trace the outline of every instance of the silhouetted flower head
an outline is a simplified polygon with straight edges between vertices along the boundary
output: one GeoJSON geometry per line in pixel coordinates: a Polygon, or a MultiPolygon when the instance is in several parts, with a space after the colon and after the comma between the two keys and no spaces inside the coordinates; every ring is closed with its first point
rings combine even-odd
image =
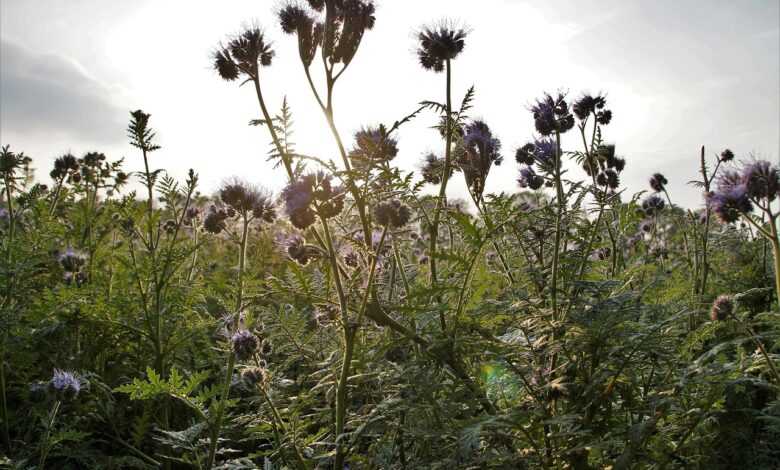
{"type": "Polygon", "coordinates": [[[243,329],[239,329],[232,335],[231,339],[232,349],[237,359],[243,361],[251,358],[258,350],[260,343],[259,339],[250,331],[243,329]]]}
{"type": "Polygon", "coordinates": [[[717,297],[711,306],[710,317],[713,322],[721,321],[725,320],[733,313],[734,305],[732,297],[724,294],[717,297]]]}
{"type": "Polygon", "coordinates": [[[384,125],[376,127],[364,128],[355,133],[355,146],[349,155],[352,162],[359,168],[387,162],[395,158],[398,153],[397,140],[389,136],[384,125]]]}
{"type": "Polygon", "coordinates": [[[606,170],[602,172],[597,175],[597,183],[601,186],[609,187],[611,189],[616,189],[620,184],[618,175],[616,171],[608,167],[606,170]]]}
{"type": "Polygon", "coordinates": [[[721,153],[719,157],[720,161],[725,162],[727,162],[732,161],[735,157],[734,153],[729,149],[724,149],[721,153]]]}
{"type": "Polygon", "coordinates": [[[261,66],[270,66],[274,55],[270,43],[266,42],[263,30],[255,25],[244,30],[229,40],[227,44],[214,53],[214,68],[223,79],[230,81],[237,79],[241,73],[253,78],[257,77],[261,66]]]}
{"type": "MultiPolygon", "coordinates": [[[[430,153],[425,156],[421,168],[421,174],[425,182],[437,185],[441,183],[444,170],[445,163],[444,159],[437,157],[434,153],[430,153]]],[[[454,171],[460,169],[455,165],[450,165],[449,173],[448,177],[450,177],[454,171]]]]}
{"type": "Polygon", "coordinates": [[[467,184],[475,194],[481,195],[484,190],[484,185],[490,170],[493,164],[498,165],[502,163],[503,158],[500,154],[501,142],[493,136],[491,130],[485,122],[480,120],[475,120],[466,126],[463,141],[463,152],[459,155],[458,162],[460,168],[464,174],[467,184]]]}
{"type": "Polygon", "coordinates": [[[285,210],[292,224],[303,231],[316,221],[315,204],[319,209],[320,215],[325,218],[333,217],[339,214],[343,209],[345,194],[344,188],[332,185],[332,176],[321,172],[306,175],[291,183],[283,190],[281,195],[285,205],[285,210]]]}
{"type": "Polygon", "coordinates": [[[296,34],[298,41],[298,45],[299,55],[304,65],[308,68],[313,60],[317,50],[322,40],[322,36],[323,28],[321,23],[317,23],[313,14],[304,7],[298,4],[290,3],[283,7],[278,14],[279,19],[283,32],[290,34],[296,34]]]}
{"type": "Polygon", "coordinates": [[[668,182],[666,178],[660,173],[655,173],[649,180],[649,184],[652,189],[656,192],[660,192],[664,190],[665,186],[668,182]]]}
{"type": "Polygon", "coordinates": [[[301,236],[297,234],[291,234],[282,240],[281,245],[289,257],[294,261],[303,266],[307,265],[311,261],[319,257],[321,252],[316,247],[306,244],[306,240],[301,236]]]}
{"type": "Polygon", "coordinates": [[[374,209],[374,213],[375,219],[378,225],[393,228],[398,228],[402,227],[408,223],[411,217],[411,211],[408,206],[403,204],[398,200],[394,199],[387,202],[379,203],[374,209]]]}
{"type": "Polygon", "coordinates": [[[569,112],[569,108],[563,93],[559,93],[554,97],[547,93],[543,98],[539,100],[531,108],[535,123],[536,130],[543,136],[548,136],[556,132],[563,133],[571,129],[574,124],[574,116],[569,112]]]}
{"type": "Polygon", "coordinates": [[[599,112],[603,113],[605,111],[602,111],[606,104],[606,99],[600,95],[595,96],[584,94],[581,98],[574,102],[572,109],[577,118],[581,120],[585,120],[592,114],[599,112]]]}
{"type": "Polygon", "coordinates": [[[597,112],[596,119],[597,122],[602,125],[607,125],[611,122],[612,116],[612,111],[610,110],[605,110],[597,112]]]}
{"type": "Polygon", "coordinates": [[[536,190],[542,187],[544,183],[544,178],[541,176],[536,174],[532,167],[526,166],[521,168],[520,172],[520,176],[518,179],[519,186],[522,188],[529,188],[533,190],[536,190]]]}
{"type": "Polygon", "coordinates": [[[717,191],[706,194],[706,202],[710,208],[722,222],[727,224],[735,222],[739,219],[740,214],[746,214],[752,211],[753,207],[751,202],[748,196],[746,186],[742,183],[741,185],[720,187],[717,191]]]}
{"type": "Polygon", "coordinates": [[[622,172],[625,168],[626,161],[622,158],[618,157],[614,157],[609,163],[608,161],[608,166],[615,169],[618,173],[622,172]]]}
{"type": "Polygon", "coordinates": [[[222,202],[229,207],[233,209],[238,213],[244,215],[252,214],[257,218],[271,223],[275,218],[275,210],[271,201],[271,197],[267,192],[236,179],[229,182],[224,184],[220,190],[219,194],[222,202]]]}
{"type": "Polygon", "coordinates": [[[517,148],[515,155],[516,161],[520,164],[532,165],[535,163],[535,159],[534,155],[536,147],[535,147],[534,143],[527,143],[521,147],[517,148]]]}
{"type": "Polygon", "coordinates": [[[417,53],[420,65],[427,70],[432,70],[435,72],[443,72],[446,62],[457,57],[463,50],[465,46],[465,40],[468,33],[464,28],[444,22],[437,25],[423,27],[417,34],[419,43],[417,53]]]}
{"type": "Polygon", "coordinates": [[[227,226],[226,221],[229,217],[228,212],[223,208],[217,208],[216,206],[212,205],[209,210],[204,219],[203,226],[206,231],[213,234],[220,234],[227,226]]]}
{"type": "Polygon", "coordinates": [[[72,154],[68,153],[57,158],[54,163],[54,167],[50,174],[51,177],[56,180],[61,179],[78,170],[79,166],[78,160],[72,154]]]}
{"type": "Polygon", "coordinates": [[[57,400],[68,401],[75,399],[81,390],[81,382],[73,372],[65,371],[59,369],[55,369],[52,377],[48,385],[49,391],[55,396],[57,400]]]}
{"type": "Polygon", "coordinates": [[[23,152],[17,153],[10,151],[10,146],[6,145],[0,149],[0,174],[4,175],[10,180],[14,178],[17,170],[21,170],[26,173],[32,158],[26,156],[23,152]]]}
{"type": "Polygon", "coordinates": [[[767,198],[770,202],[774,200],[780,187],[780,178],[777,168],[772,165],[767,161],[759,160],[746,165],[743,170],[742,176],[742,180],[746,188],[748,197],[755,199],[760,199],[767,198]]]}
{"type": "Polygon", "coordinates": [[[549,173],[554,172],[557,145],[553,139],[543,138],[527,144],[517,150],[516,155],[516,160],[520,163],[531,165],[535,163],[542,172],[549,173]]]}
{"type": "Polygon", "coordinates": [[[653,194],[644,199],[642,203],[642,209],[646,215],[651,216],[656,215],[665,208],[665,202],[659,195],[653,194]]]}

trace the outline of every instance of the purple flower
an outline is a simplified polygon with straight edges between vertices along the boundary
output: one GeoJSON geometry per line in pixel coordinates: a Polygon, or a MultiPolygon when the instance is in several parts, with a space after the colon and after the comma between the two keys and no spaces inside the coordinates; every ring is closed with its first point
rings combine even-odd
{"type": "Polygon", "coordinates": [[[72,248],[68,247],[65,251],[58,256],[58,260],[66,272],[76,273],[83,267],[87,260],[87,256],[83,253],[72,248]]]}
{"type": "Polygon", "coordinates": [[[301,265],[305,266],[312,260],[317,258],[320,256],[320,252],[316,247],[306,244],[306,240],[301,236],[297,234],[291,234],[291,235],[283,239],[280,244],[290,258],[301,265]]]}
{"type": "Polygon", "coordinates": [[[520,176],[518,182],[521,188],[529,188],[533,190],[539,189],[544,183],[544,178],[536,174],[532,167],[527,166],[520,169],[520,176]]]}
{"type": "Polygon", "coordinates": [[[439,25],[423,27],[421,31],[417,34],[419,43],[417,53],[420,65],[425,69],[441,73],[444,69],[445,63],[455,58],[461,53],[465,46],[466,30],[447,23],[443,23],[439,25]]]}
{"type": "Polygon", "coordinates": [[[355,134],[355,146],[350,153],[350,158],[356,166],[362,167],[389,161],[396,157],[398,152],[397,140],[389,136],[384,125],[381,125],[375,128],[371,127],[362,129],[355,134]]]}
{"type": "Polygon", "coordinates": [[[660,192],[664,190],[665,186],[668,182],[666,178],[660,173],[656,173],[652,175],[649,181],[650,187],[656,192],[660,192]]]}
{"type": "Polygon", "coordinates": [[[411,217],[411,210],[405,205],[398,200],[394,199],[377,205],[374,209],[374,215],[378,225],[393,228],[398,228],[402,227],[408,223],[411,217]]]}
{"type": "Polygon", "coordinates": [[[655,194],[652,194],[645,199],[642,203],[642,209],[646,215],[650,216],[657,215],[660,211],[664,209],[665,205],[665,201],[659,196],[655,194]]]}
{"type": "Polygon", "coordinates": [[[259,339],[250,331],[243,329],[239,329],[231,336],[232,349],[238,360],[246,360],[251,358],[259,348],[259,339]]]}
{"type": "Polygon", "coordinates": [[[736,186],[719,188],[718,191],[709,193],[706,197],[706,201],[711,210],[715,213],[722,222],[727,224],[736,222],[741,214],[745,214],[751,212],[753,208],[752,204],[748,196],[745,184],[736,186]]]}
{"type": "Polygon", "coordinates": [[[81,389],[81,383],[80,381],[73,372],[65,371],[59,369],[55,369],[52,377],[49,383],[49,389],[55,396],[58,400],[69,401],[76,398],[81,389]]]}
{"type": "Polygon", "coordinates": [[[491,130],[485,122],[480,120],[475,120],[465,127],[463,141],[463,152],[458,161],[460,167],[464,173],[467,184],[475,194],[481,195],[484,190],[484,185],[490,169],[493,164],[500,165],[504,159],[500,156],[501,142],[493,136],[491,130]]]}
{"type": "Polygon", "coordinates": [[[765,198],[770,201],[774,200],[780,187],[780,179],[777,168],[773,167],[768,161],[760,160],[749,164],[744,167],[742,175],[742,180],[746,187],[748,197],[755,199],[761,199],[765,198]]]}
{"type": "Polygon", "coordinates": [[[571,129],[574,125],[574,116],[569,112],[569,108],[563,93],[559,93],[554,97],[547,93],[543,98],[539,100],[530,108],[533,115],[537,132],[544,136],[548,136],[556,132],[563,133],[571,129]]]}

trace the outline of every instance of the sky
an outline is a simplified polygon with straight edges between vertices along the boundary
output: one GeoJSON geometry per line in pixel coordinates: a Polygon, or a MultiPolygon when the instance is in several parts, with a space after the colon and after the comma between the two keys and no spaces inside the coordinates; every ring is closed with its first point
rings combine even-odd
{"type": "MultiPolygon", "coordinates": [[[[470,28],[465,49],[453,64],[453,96],[457,103],[472,84],[477,91],[471,117],[484,119],[503,144],[504,163],[490,172],[488,192],[517,192],[518,167],[513,150],[535,136],[529,106],[546,91],[566,90],[574,99],[582,93],[605,93],[614,117],[603,135],[628,162],[622,178],[629,194],[647,189],[647,178],[656,171],[666,175],[673,201],[691,207],[702,205],[701,193],[686,183],[697,177],[701,145],[710,157],[728,147],[741,159],[760,158],[778,162],[780,153],[780,3],[776,0],[561,0],[539,1],[503,0],[377,0],[376,27],[367,33],[353,62],[337,84],[334,97],[336,124],[346,140],[363,125],[390,124],[413,111],[421,100],[444,101],[444,75],[423,70],[417,63],[414,30],[446,17],[470,28]]],[[[277,111],[286,96],[295,117],[295,140],[298,152],[339,161],[337,149],[306,81],[294,37],[283,35],[274,13],[281,3],[276,0],[0,0],[0,143],[32,156],[39,178],[45,183],[54,158],[69,151],[78,156],[97,149],[113,159],[124,157],[128,170],[141,169],[141,155],[126,142],[125,131],[131,110],[140,108],[151,114],[162,149],[153,155],[152,164],[183,180],[189,167],[200,174],[203,193],[212,193],[221,182],[235,175],[278,192],[284,186],[286,174],[265,161],[270,142],[266,129],[247,125],[261,116],[252,88],[222,81],[212,69],[211,55],[220,41],[252,22],[263,26],[277,53],[271,67],[262,69],[261,83],[268,106],[277,111]]],[[[404,125],[399,132],[399,154],[393,162],[404,170],[416,170],[425,152],[443,153],[443,144],[434,129],[437,117],[429,112],[404,125]]],[[[573,132],[563,139],[564,150],[581,149],[573,132]]],[[[450,189],[453,196],[465,196],[465,183],[458,177],[450,189]]]]}

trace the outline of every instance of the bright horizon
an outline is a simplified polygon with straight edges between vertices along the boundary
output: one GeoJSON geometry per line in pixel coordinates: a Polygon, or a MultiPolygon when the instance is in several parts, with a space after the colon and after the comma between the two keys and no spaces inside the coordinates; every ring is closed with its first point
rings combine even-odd
{"type": "MultiPolygon", "coordinates": [[[[441,100],[444,76],[421,69],[415,55],[414,29],[444,17],[459,20],[470,28],[464,52],[454,63],[453,96],[456,103],[473,83],[477,95],[471,116],[484,119],[503,143],[504,164],[491,172],[487,192],[518,192],[514,149],[533,137],[533,121],[526,107],[546,91],[568,90],[572,99],[584,92],[606,92],[614,117],[604,136],[628,162],[622,176],[628,194],[647,189],[647,179],[653,172],[665,173],[674,202],[690,206],[702,205],[699,191],[685,184],[697,176],[701,144],[710,155],[730,147],[740,159],[754,156],[777,162],[780,151],[780,9],[776,1],[711,2],[565,1],[550,2],[494,1],[488,2],[383,0],[378,5],[376,28],[367,32],[355,59],[337,85],[335,99],[336,122],[343,137],[351,146],[351,135],[363,125],[390,124],[413,111],[421,100],[441,100]]],[[[209,195],[223,180],[236,175],[279,192],[287,177],[265,160],[270,140],[265,128],[247,125],[260,114],[252,89],[222,81],[212,69],[211,54],[220,41],[252,20],[263,26],[277,53],[272,66],[262,70],[261,84],[271,112],[276,113],[286,95],[294,115],[296,148],[302,153],[338,161],[336,147],[304,77],[295,39],[282,34],[274,13],[279,1],[235,1],[218,4],[175,1],[100,2],[96,0],[52,1],[3,0],[0,4],[0,142],[33,157],[39,180],[46,182],[54,158],[69,151],[78,157],[91,150],[104,151],[112,160],[125,156],[127,170],[138,170],[143,162],[124,136],[130,110],[140,108],[149,113],[163,149],[153,155],[152,166],[166,169],[181,181],[189,167],[201,175],[201,191],[209,195]]],[[[443,145],[432,126],[437,117],[429,111],[402,127],[398,135],[400,153],[393,163],[405,171],[416,170],[425,152],[441,153],[443,145]]],[[[449,194],[465,197],[465,182],[458,176],[449,194]]],[[[566,150],[578,149],[575,132],[567,134],[563,143],[566,150]]]]}

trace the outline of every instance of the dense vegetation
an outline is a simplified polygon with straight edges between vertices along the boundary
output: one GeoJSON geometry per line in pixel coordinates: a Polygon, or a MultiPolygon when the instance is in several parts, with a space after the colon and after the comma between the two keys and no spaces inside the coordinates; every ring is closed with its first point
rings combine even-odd
{"type": "Polygon", "coordinates": [[[1,231],[0,466],[11,468],[337,468],[415,469],[420,468],[779,468],[780,420],[778,360],[778,170],[766,161],[740,160],[730,151],[700,154],[700,175],[691,175],[707,203],[694,211],[675,205],[664,175],[654,174],[646,191],[630,196],[621,186],[621,173],[630,160],[619,157],[606,135],[613,116],[603,95],[546,93],[530,108],[536,126],[523,134],[531,141],[512,153],[521,166],[517,193],[492,194],[484,182],[507,152],[485,122],[469,117],[475,91],[451,89],[453,66],[467,41],[467,31],[449,22],[422,28],[417,35],[421,73],[442,73],[442,100],[421,102],[411,114],[386,125],[362,128],[348,142],[334,119],[335,89],[376,18],[369,0],[310,0],[278,10],[282,30],[297,40],[304,73],[340,152],[335,161],[295,152],[290,107],[269,112],[264,99],[262,73],[276,59],[263,30],[251,26],[219,46],[213,60],[220,78],[252,87],[263,119],[251,122],[271,136],[270,158],[290,180],[279,196],[239,179],[228,181],[211,197],[200,195],[195,171],[182,183],[168,177],[149,114],[133,111],[127,134],[145,171],[129,174],[100,152],[58,157],[46,186],[32,177],[29,157],[5,145],[0,155],[1,231]],[[416,173],[392,166],[399,149],[398,128],[413,125],[436,126],[443,153],[427,155],[416,173]],[[471,201],[446,200],[446,188],[464,179],[471,201]],[[563,133],[575,133],[581,148],[561,148],[563,133]],[[582,181],[571,176],[576,166],[586,171],[582,181]],[[141,191],[123,190],[132,180],[141,191]]]}

